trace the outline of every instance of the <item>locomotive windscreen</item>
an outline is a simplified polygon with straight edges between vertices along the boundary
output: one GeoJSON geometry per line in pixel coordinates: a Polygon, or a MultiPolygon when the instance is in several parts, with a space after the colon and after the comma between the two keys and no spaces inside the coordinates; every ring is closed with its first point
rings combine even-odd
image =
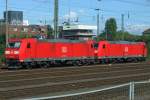
{"type": "Polygon", "coordinates": [[[9,42],[8,44],[8,48],[20,48],[21,42],[9,42]]]}

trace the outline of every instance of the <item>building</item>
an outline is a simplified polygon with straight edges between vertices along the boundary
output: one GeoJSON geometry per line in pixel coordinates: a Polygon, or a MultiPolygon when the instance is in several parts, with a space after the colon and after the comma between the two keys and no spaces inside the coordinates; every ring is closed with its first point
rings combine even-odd
{"type": "MultiPolygon", "coordinates": [[[[28,20],[23,20],[23,12],[21,11],[8,11],[8,31],[9,37],[18,36],[22,37],[25,36],[34,36],[38,35],[40,36],[47,37],[47,26],[33,25],[29,25],[29,24],[28,20]]],[[[5,34],[6,32],[5,24],[6,18],[6,10],[4,13],[4,19],[0,19],[0,34],[5,34]]]]}
{"type": "Polygon", "coordinates": [[[0,25],[5,24],[5,20],[4,19],[0,19],[0,25]]]}
{"type": "MultiPolygon", "coordinates": [[[[22,25],[23,23],[23,12],[21,11],[8,11],[8,23],[11,25],[22,25]]],[[[4,20],[6,20],[6,10],[4,13],[4,20]]]]}
{"type": "Polygon", "coordinates": [[[5,23],[4,19],[0,19],[0,35],[3,34],[5,34],[5,23]]]}
{"type": "MultiPolygon", "coordinates": [[[[44,36],[46,39],[47,35],[47,26],[33,25],[26,26],[20,25],[9,25],[8,30],[9,37],[12,37],[17,36],[15,37],[19,36],[17,37],[30,36],[35,36],[37,35],[44,36]]],[[[5,26],[6,25],[4,25],[0,27],[0,34],[5,34],[6,33],[5,26]]]]}
{"type": "Polygon", "coordinates": [[[29,21],[27,20],[23,20],[23,24],[24,26],[28,26],[29,25],[29,21]]]}
{"type": "Polygon", "coordinates": [[[93,30],[96,30],[98,28],[96,26],[82,25],[64,25],[62,28],[60,35],[61,38],[72,39],[87,40],[93,37],[94,36],[96,35],[93,33],[93,30]]]}
{"type": "Polygon", "coordinates": [[[150,36],[150,28],[146,30],[143,32],[143,34],[144,36],[148,36],[146,35],[150,36]]]}
{"type": "Polygon", "coordinates": [[[9,34],[18,34],[16,35],[23,34],[27,34],[31,35],[42,34],[40,35],[44,34],[43,35],[47,33],[47,27],[45,26],[36,25],[22,26],[12,25],[10,26],[9,27],[9,34]]]}

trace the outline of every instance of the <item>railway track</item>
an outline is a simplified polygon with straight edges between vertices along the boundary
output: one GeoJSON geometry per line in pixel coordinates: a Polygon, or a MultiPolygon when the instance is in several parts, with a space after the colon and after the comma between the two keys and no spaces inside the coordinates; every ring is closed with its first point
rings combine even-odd
{"type": "Polygon", "coordinates": [[[67,91],[84,88],[97,87],[101,86],[108,85],[118,84],[131,81],[136,81],[150,79],[150,67],[147,63],[143,63],[135,64],[137,63],[133,64],[125,64],[105,65],[94,65],[93,67],[89,66],[80,67],[74,68],[76,67],[66,68],[62,68],[42,69],[30,70],[12,71],[8,71],[0,72],[0,99],[25,98],[39,95],[43,95],[55,92],[67,91]]]}
{"type": "Polygon", "coordinates": [[[27,70],[29,69],[15,70],[10,70],[4,69],[6,70],[0,70],[0,75],[5,75],[3,76],[10,75],[19,75],[26,74],[41,73],[39,74],[43,73],[56,71],[55,72],[61,71],[59,72],[63,71],[76,70],[84,70],[91,69],[93,70],[94,68],[107,69],[111,69],[112,67],[112,70],[115,66],[115,68],[117,67],[121,68],[131,66],[129,67],[133,66],[133,67],[135,66],[136,68],[137,64],[140,66],[140,65],[143,66],[143,64],[147,64],[146,65],[148,64],[146,63],[141,62],[143,63],[132,63],[118,64],[111,64],[97,65],[93,65],[85,66],[77,67],[73,66],[69,67],[54,67],[43,69],[42,68],[38,69],[31,69],[27,70]]]}
{"type": "MultiPolygon", "coordinates": [[[[90,73],[94,71],[95,72],[101,72],[105,71],[109,72],[110,71],[121,70],[125,70],[129,68],[131,69],[135,69],[135,66],[138,70],[138,68],[142,68],[143,69],[142,65],[140,63],[138,67],[136,64],[132,64],[128,66],[124,65],[116,64],[118,65],[101,65],[103,66],[99,65],[96,65],[92,67],[90,66],[79,67],[65,68],[48,69],[46,69],[33,70],[17,71],[12,71],[4,72],[0,73],[0,81],[5,80],[12,80],[18,78],[29,78],[31,77],[28,77],[32,75],[32,79],[34,77],[46,77],[47,75],[54,76],[59,76],[59,75],[61,76],[66,74],[69,75],[74,73],[75,74],[85,73],[90,72],[90,73]]],[[[148,66],[150,65],[145,65],[148,66]]]]}

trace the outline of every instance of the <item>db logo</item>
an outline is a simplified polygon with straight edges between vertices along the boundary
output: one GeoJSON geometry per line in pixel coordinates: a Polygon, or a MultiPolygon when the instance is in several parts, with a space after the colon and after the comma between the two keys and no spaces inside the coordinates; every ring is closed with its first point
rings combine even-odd
{"type": "Polygon", "coordinates": [[[128,52],[128,47],[125,47],[125,52],[128,52]]]}
{"type": "Polygon", "coordinates": [[[62,53],[67,53],[67,47],[62,47],[62,53]]]}

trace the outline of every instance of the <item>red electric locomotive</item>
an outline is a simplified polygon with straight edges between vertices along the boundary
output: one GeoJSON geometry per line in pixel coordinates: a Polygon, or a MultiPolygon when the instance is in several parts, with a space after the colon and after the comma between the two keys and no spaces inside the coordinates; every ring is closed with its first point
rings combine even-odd
{"type": "Polygon", "coordinates": [[[101,41],[97,44],[99,45],[98,48],[97,55],[98,59],[102,62],[122,61],[141,61],[145,60],[145,59],[147,56],[147,50],[146,46],[144,42],[136,42],[120,41],[101,41]]]}
{"type": "Polygon", "coordinates": [[[16,65],[21,67],[24,66],[30,66],[35,65],[48,66],[51,64],[60,64],[65,63],[65,64],[69,63],[76,64],[84,64],[92,62],[95,62],[93,61],[96,57],[95,56],[94,50],[96,49],[93,47],[92,48],[93,42],[94,41],[88,41],[70,40],[47,40],[29,39],[11,39],[9,42],[9,44],[5,51],[5,54],[7,61],[8,66],[12,66],[13,64],[13,68],[16,65]]]}
{"type": "Polygon", "coordinates": [[[140,61],[145,60],[145,59],[147,55],[147,49],[145,43],[141,42],[128,42],[122,41],[118,42],[114,41],[100,41],[97,43],[91,40],[91,41],[70,40],[66,40],[62,39],[58,40],[59,39],[45,40],[40,40],[32,38],[28,38],[30,39],[13,39],[9,40],[9,42],[8,46],[5,51],[6,61],[8,62],[6,62],[9,67],[30,67],[39,65],[42,67],[46,67],[55,64],[72,64],[79,65],[95,63],[102,63],[126,61],[140,61]]]}

